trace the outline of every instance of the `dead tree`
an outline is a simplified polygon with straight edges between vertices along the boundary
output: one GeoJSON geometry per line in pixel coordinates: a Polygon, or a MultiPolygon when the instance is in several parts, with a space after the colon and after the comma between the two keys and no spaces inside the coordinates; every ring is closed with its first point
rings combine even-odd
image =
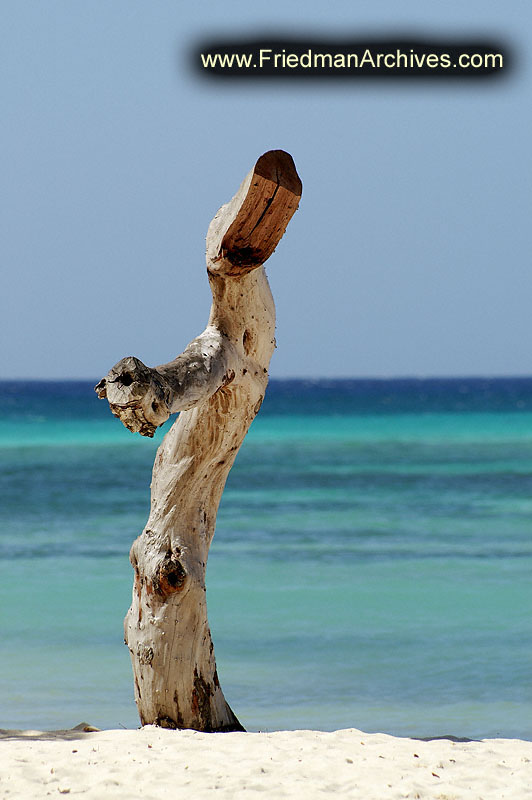
{"type": "Polygon", "coordinates": [[[94,388],[100,398],[107,398],[112,412],[130,430],[150,437],[173,413],[181,412],[158,449],[153,468],[150,513],[145,529],[131,547],[130,558],[134,571],[133,601],[125,620],[125,639],[132,657],[136,701],[142,724],[210,731],[244,730],[224,698],[218,678],[206,607],[205,570],[222,492],[229,472],[248,429],[262,403],[268,379],[268,367],[274,348],[275,308],[263,265],[273,252],[298,206],[302,187],[291,156],[280,149],[261,156],[231,201],[222,207],[211,222],[207,235],[207,272],[214,300],[206,329],[173,361],[151,369],[134,357],[123,358],[94,388]]]}

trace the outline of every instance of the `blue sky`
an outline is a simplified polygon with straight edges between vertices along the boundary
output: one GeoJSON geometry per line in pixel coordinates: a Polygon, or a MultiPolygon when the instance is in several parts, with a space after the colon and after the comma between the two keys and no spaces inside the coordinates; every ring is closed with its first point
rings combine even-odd
{"type": "Polygon", "coordinates": [[[211,300],[204,265],[204,237],[213,214],[234,192],[259,155],[270,148],[283,148],[293,155],[304,186],[303,202],[267,268],[277,307],[277,350],[272,361],[271,376],[519,375],[532,373],[531,176],[532,83],[529,56],[532,33],[532,6],[523,0],[434,4],[421,0],[364,3],[270,0],[269,4],[130,0],[4,0],[2,7],[2,102],[5,122],[0,137],[4,190],[2,204],[2,377],[99,378],[122,356],[134,354],[151,366],[172,359],[205,325],[211,300]],[[405,82],[216,82],[191,73],[187,61],[189,45],[200,38],[255,36],[268,29],[283,35],[413,35],[445,39],[486,37],[512,44],[519,63],[505,80],[405,82]]]}

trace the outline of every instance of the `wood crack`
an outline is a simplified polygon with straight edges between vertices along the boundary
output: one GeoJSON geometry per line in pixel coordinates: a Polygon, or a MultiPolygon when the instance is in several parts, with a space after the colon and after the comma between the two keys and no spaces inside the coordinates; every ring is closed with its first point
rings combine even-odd
{"type": "Polygon", "coordinates": [[[264,218],[269,209],[273,202],[279,189],[279,185],[278,183],[271,197],[267,201],[266,206],[259,218],[251,230],[251,234],[256,230],[264,218]]]}

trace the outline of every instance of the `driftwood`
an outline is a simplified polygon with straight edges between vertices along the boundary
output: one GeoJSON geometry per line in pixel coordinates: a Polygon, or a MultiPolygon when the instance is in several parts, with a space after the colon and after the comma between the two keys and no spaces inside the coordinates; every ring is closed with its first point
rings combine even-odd
{"type": "Polygon", "coordinates": [[[291,156],[282,151],[271,151],[261,156],[233,199],[220,209],[210,224],[207,236],[207,268],[213,301],[207,328],[174,361],[151,369],[134,357],[123,358],[94,388],[100,398],[107,398],[112,412],[129,430],[149,436],[175,412],[181,413],[158,449],[153,468],[150,515],[144,531],[132,545],[130,557],[135,573],[132,604],[125,619],[125,639],[132,657],[136,700],[142,724],[207,731],[244,730],[228,705],[220,687],[207,615],[205,592],[205,571],[209,547],[214,534],[217,511],[227,476],[249,427],[261,407],[268,379],[268,366],[274,349],[275,308],[263,265],[275,249],[299,203],[302,187],[291,156]]]}

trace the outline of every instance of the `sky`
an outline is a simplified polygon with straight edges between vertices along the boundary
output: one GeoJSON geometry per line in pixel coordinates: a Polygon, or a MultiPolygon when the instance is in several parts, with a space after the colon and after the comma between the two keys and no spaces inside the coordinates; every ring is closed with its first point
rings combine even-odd
{"type": "Polygon", "coordinates": [[[529,54],[532,41],[532,5],[526,0],[429,3],[424,0],[357,2],[350,0],[271,0],[267,3],[155,0],[1,0],[2,101],[4,124],[0,132],[0,158],[4,190],[1,203],[2,336],[0,378],[101,378],[122,356],[135,355],[150,366],[170,361],[204,328],[211,304],[205,269],[205,235],[211,219],[265,150],[281,148],[292,154],[303,183],[303,201],[266,268],[277,307],[277,347],[269,373],[274,377],[351,377],[532,375],[531,173],[532,79],[529,54]],[[387,36],[453,39],[490,38],[512,48],[516,65],[504,78],[448,81],[277,80],[218,81],[190,68],[189,49],[201,39],[255,38],[267,31],[282,36],[372,37],[387,36]]]}

